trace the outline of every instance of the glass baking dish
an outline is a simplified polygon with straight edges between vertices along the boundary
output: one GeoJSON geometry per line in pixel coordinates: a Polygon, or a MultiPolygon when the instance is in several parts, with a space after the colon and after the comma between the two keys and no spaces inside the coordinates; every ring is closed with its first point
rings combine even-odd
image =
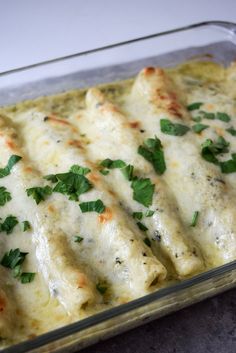
{"type": "MultiPolygon", "coordinates": [[[[7,105],[21,101],[76,88],[81,88],[107,82],[130,78],[145,66],[156,66],[169,67],[190,59],[201,59],[212,60],[222,64],[227,65],[236,59],[236,24],[218,21],[200,23],[120,43],[71,55],[0,73],[0,105],[7,105]]],[[[185,280],[130,302],[102,312],[74,323],[5,349],[4,353],[43,352],[74,352],[98,341],[112,336],[187,306],[236,286],[236,260],[230,263],[185,280]]]]}

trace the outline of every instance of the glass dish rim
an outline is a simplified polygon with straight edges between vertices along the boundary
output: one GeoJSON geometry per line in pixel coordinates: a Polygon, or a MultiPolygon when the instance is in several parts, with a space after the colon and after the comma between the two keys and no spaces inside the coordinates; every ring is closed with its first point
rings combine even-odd
{"type": "Polygon", "coordinates": [[[163,299],[169,295],[180,292],[185,289],[191,288],[195,285],[203,283],[209,280],[213,280],[219,276],[228,273],[236,269],[236,259],[234,261],[196,275],[171,286],[162,288],[152,293],[109,309],[103,311],[99,313],[65,326],[56,329],[43,334],[33,339],[16,344],[6,348],[1,352],[8,353],[26,353],[31,350],[42,347],[49,343],[59,340],[71,335],[92,327],[96,325],[116,317],[122,314],[125,314],[131,311],[151,303],[159,299],[163,299]]]}
{"type": "Polygon", "coordinates": [[[109,49],[112,49],[117,47],[126,45],[141,41],[142,41],[165,35],[172,34],[189,30],[202,27],[209,26],[213,26],[220,27],[225,30],[234,29],[234,33],[236,34],[236,22],[223,21],[219,20],[214,20],[208,21],[199,22],[184,26],[151,34],[144,36],[139,37],[128,40],[106,45],[99,47],[71,54],[65,56],[55,57],[57,58],[42,61],[32,64],[20,67],[15,68],[0,72],[0,77],[18,72],[20,72],[38,67],[45,65],[52,64],[58,62],[67,60],[72,59],[77,57],[91,54],[109,49]]]}
{"type": "MultiPolygon", "coordinates": [[[[6,353],[26,353],[34,349],[36,349],[84,330],[128,312],[139,308],[143,306],[164,298],[180,291],[216,278],[221,275],[228,273],[236,269],[236,260],[226,264],[202,273],[165,288],[162,288],[154,292],[124,304],[103,311],[99,313],[73,323],[45,333],[36,337],[36,338],[18,343],[10,346],[0,351],[6,353]]],[[[228,31],[231,30],[233,34],[236,34],[236,23],[227,21],[213,20],[215,21],[208,21],[200,22],[144,36],[88,50],[39,62],[29,65],[0,72],[0,78],[3,76],[25,71],[46,65],[68,60],[82,56],[134,43],[166,35],[185,31],[197,28],[201,28],[209,26],[219,27],[228,31]]]]}

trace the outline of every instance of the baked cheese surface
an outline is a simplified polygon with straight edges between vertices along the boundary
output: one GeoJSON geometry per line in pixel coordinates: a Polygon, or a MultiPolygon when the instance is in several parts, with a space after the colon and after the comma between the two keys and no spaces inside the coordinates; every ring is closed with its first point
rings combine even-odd
{"type": "Polygon", "coordinates": [[[145,68],[133,79],[81,90],[77,90],[24,102],[12,106],[0,108],[0,331],[1,346],[5,346],[36,336],[106,309],[132,300],[193,275],[224,264],[236,259],[236,110],[236,67],[233,63],[228,69],[211,62],[187,62],[178,67],[166,70],[159,68],[145,68]]]}

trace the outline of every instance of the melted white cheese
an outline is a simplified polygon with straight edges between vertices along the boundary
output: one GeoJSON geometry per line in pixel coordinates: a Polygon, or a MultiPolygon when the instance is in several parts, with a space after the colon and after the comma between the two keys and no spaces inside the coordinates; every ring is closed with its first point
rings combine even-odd
{"type": "Polygon", "coordinates": [[[5,167],[11,155],[15,154],[23,157],[12,169],[10,175],[0,179],[0,186],[4,186],[11,194],[12,199],[0,208],[0,216],[3,220],[10,214],[16,216],[19,222],[10,235],[0,231],[0,259],[8,250],[17,248],[28,253],[22,266],[24,271],[36,273],[34,280],[25,285],[12,276],[10,269],[0,267],[0,334],[3,346],[40,334],[118,304],[134,299],[184,277],[236,259],[236,208],[233,200],[236,190],[235,173],[222,175],[218,167],[205,161],[201,156],[201,145],[207,137],[214,140],[221,134],[230,144],[230,152],[219,158],[227,160],[232,152],[236,152],[236,137],[227,133],[226,129],[232,126],[236,129],[235,117],[236,77],[234,65],[227,70],[207,64],[195,63],[180,67],[167,73],[160,69],[147,68],[141,72],[135,80],[92,89],[85,92],[75,91],[52,97],[47,97],[1,109],[0,122],[0,168],[5,167]],[[78,202],[69,200],[67,195],[54,192],[37,205],[34,199],[26,194],[26,188],[53,184],[43,178],[44,175],[68,172],[71,166],[75,164],[92,169],[86,176],[93,185],[92,189],[81,195],[78,202]],[[141,221],[147,228],[145,232],[139,229],[137,222],[132,216],[133,212],[141,212],[145,214],[148,208],[134,200],[130,181],[126,180],[119,169],[110,170],[108,175],[99,174],[99,163],[106,158],[123,160],[127,164],[133,165],[136,176],[149,179],[155,186],[152,204],[149,209],[155,212],[151,217],[143,217],[141,221]],[[191,127],[194,122],[190,119],[197,114],[187,112],[185,106],[194,102],[203,102],[202,109],[211,112],[222,111],[232,116],[229,123],[218,120],[203,121],[210,126],[200,134],[190,131],[182,137],[163,134],[160,129],[160,119],[165,118],[191,127]],[[138,148],[148,138],[154,138],[156,134],[162,141],[167,168],[163,176],[158,176],[150,163],[137,153],[138,148]],[[101,214],[95,212],[81,213],[78,203],[101,199],[106,207],[105,212],[101,214]],[[32,228],[24,233],[20,228],[20,223],[26,220],[30,222],[32,228]],[[189,227],[195,211],[200,211],[196,227],[189,227]],[[105,284],[107,290],[104,294],[98,290],[99,283],[105,284]],[[84,239],[79,243],[74,241],[77,235],[84,239]],[[218,79],[214,81],[216,70],[218,79]]]}

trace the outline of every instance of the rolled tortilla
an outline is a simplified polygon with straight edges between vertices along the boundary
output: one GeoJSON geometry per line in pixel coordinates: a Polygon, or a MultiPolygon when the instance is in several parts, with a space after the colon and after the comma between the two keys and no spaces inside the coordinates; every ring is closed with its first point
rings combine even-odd
{"type": "MultiPolygon", "coordinates": [[[[89,156],[95,161],[106,158],[117,159],[122,159],[128,164],[134,165],[136,173],[145,178],[150,178],[155,185],[155,190],[151,209],[157,210],[152,217],[148,218],[144,221],[148,228],[147,233],[156,252],[158,254],[160,248],[170,259],[179,275],[184,276],[197,271],[203,266],[201,259],[196,252],[196,248],[192,242],[187,236],[187,232],[182,223],[177,210],[178,208],[174,198],[171,193],[163,178],[156,176],[151,165],[142,158],[137,152],[138,146],[142,144],[142,138],[135,130],[125,115],[113,104],[106,100],[103,94],[97,89],[93,88],[88,91],[86,98],[87,108],[84,120],[78,122],[82,127],[91,142],[88,146],[89,156]]],[[[130,210],[138,210],[145,213],[145,207],[137,203],[133,198],[130,186],[123,176],[120,172],[110,172],[110,174],[105,176],[116,193],[130,210]],[[117,185],[122,185],[122,187],[117,187],[117,185]]]]}
{"type": "MultiPolygon", "coordinates": [[[[181,87],[181,91],[186,104],[191,104],[195,102],[201,102],[200,112],[202,111],[215,114],[216,119],[207,119],[203,117],[202,123],[207,125],[209,127],[200,133],[195,135],[196,142],[201,149],[201,145],[207,138],[216,141],[222,135],[229,144],[229,152],[218,156],[221,161],[226,161],[232,159],[231,154],[236,152],[236,140],[234,134],[229,132],[236,129],[235,117],[236,113],[235,101],[236,93],[236,64],[231,64],[228,68],[218,67],[222,75],[216,75],[215,70],[207,72],[199,82],[198,84],[193,85],[189,84],[189,80],[183,79],[179,82],[173,75],[177,85],[177,91],[179,91],[179,87],[181,87]],[[223,121],[217,118],[217,112],[226,113],[230,119],[229,121],[223,121]],[[217,83],[213,80],[217,79],[217,83]]],[[[223,173],[221,180],[222,183],[226,182],[230,188],[230,193],[236,194],[236,181],[235,172],[231,173],[223,173]]],[[[201,63],[191,63],[192,72],[196,68],[196,71],[201,63]]],[[[196,116],[196,110],[187,115],[196,116]]],[[[215,170],[219,169],[218,165],[215,170]]],[[[179,74],[175,76],[179,78],[179,74]]]]}
{"type": "MultiPolygon", "coordinates": [[[[80,196],[80,202],[84,202],[101,199],[106,207],[105,213],[100,215],[94,212],[81,213],[77,203],[69,201],[65,196],[53,193],[53,198],[62,198],[64,203],[63,212],[63,220],[66,219],[66,211],[71,222],[63,224],[62,220],[58,220],[62,229],[79,224],[81,234],[88,234],[88,247],[85,249],[85,242],[81,243],[81,254],[83,261],[96,271],[101,278],[105,278],[111,285],[115,295],[120,296],[127,292],[130,298],[135,298],[148,292],[152,286],[159,284],[166,276],[166,270],[144,243],[140,231],[120,207],[118,202],[102,180],[100,174],[93,170],[87,176],[93,184],[93,189],[80,196]]],[[[81,141],[79,132],[72,124],[57,117],[50,117],[45,121],[45,115],[41,113],[32,113],[19,117],[21,137],[28,136],[24,141],[24,147],[33,162],[38,165],[38,169],[45,174],[58,173],[68,171],[71,166],[75,164],[92,169],[92,165],[86,159],[86,144],[81,141]]]]}
{"type": "Polygon", "coordinates": [[[167,165],[167,169],[165,173],[165,179],[177,199],[182,215],[190,225],[194,212],[199,211],[199,216],[197,226],[193,228],[191,234],[198,243],[207,263],[211,266],[215,266],[223,264],[236,259],[236,212],[235,205],[230,194],[227,189],[227,185],[220,182],[222,175],[215,166],[205,161],[201,156],[200,150],[196,141],[196,136],[190,131],[183,136],[172,136],[164,134],[160,130],[160,120],[165,118],[177,123],[188,125],[190,118],[181,101],[176,92],[176,88],[164,71],[158,68],[146,68],[140,72],[133,86],[131,95],[127,101],[126,108],[130,115],[137,114],[147,135],[156,134],[163,142],[167,165]]]}
{"type": "Polygon", "coordinates": [[[42,272],[51,292],[58,297],[59,301],[63,304],[67,311],[72,314],[78,315],[81,307],[87,303],[93,302],[96,296],[95,287],[84,266],[82,269],[79,261],[75,261],[75,257],[67,242],[66,234],[61,229],[57,227],[56,219],[60,218],[60,213],[58,213],[58,204],[50,200],[46,200],[37,205],[34,200],[26,195],[26,189],[33,186],[42,186],[42,180],[32,166],[27,163],[23,153],[23,149],[19,147],[16,132],[14,128],[8,126],[6,118],[0,117],[0,136],[1,162],[4,167],[12,154],[16,154],[23,157],[12,169],[10,175],[3,179],[7,180],[8,191],[16,190],[16,197],[22,208],[22,212],[25,213],[25,218],[29,220],[33,230],[32,239],[36,246],[36,250],[39,268],[42,272]],[[53,209],[50,220],[48,218],[49,209],[53,209]]]}

